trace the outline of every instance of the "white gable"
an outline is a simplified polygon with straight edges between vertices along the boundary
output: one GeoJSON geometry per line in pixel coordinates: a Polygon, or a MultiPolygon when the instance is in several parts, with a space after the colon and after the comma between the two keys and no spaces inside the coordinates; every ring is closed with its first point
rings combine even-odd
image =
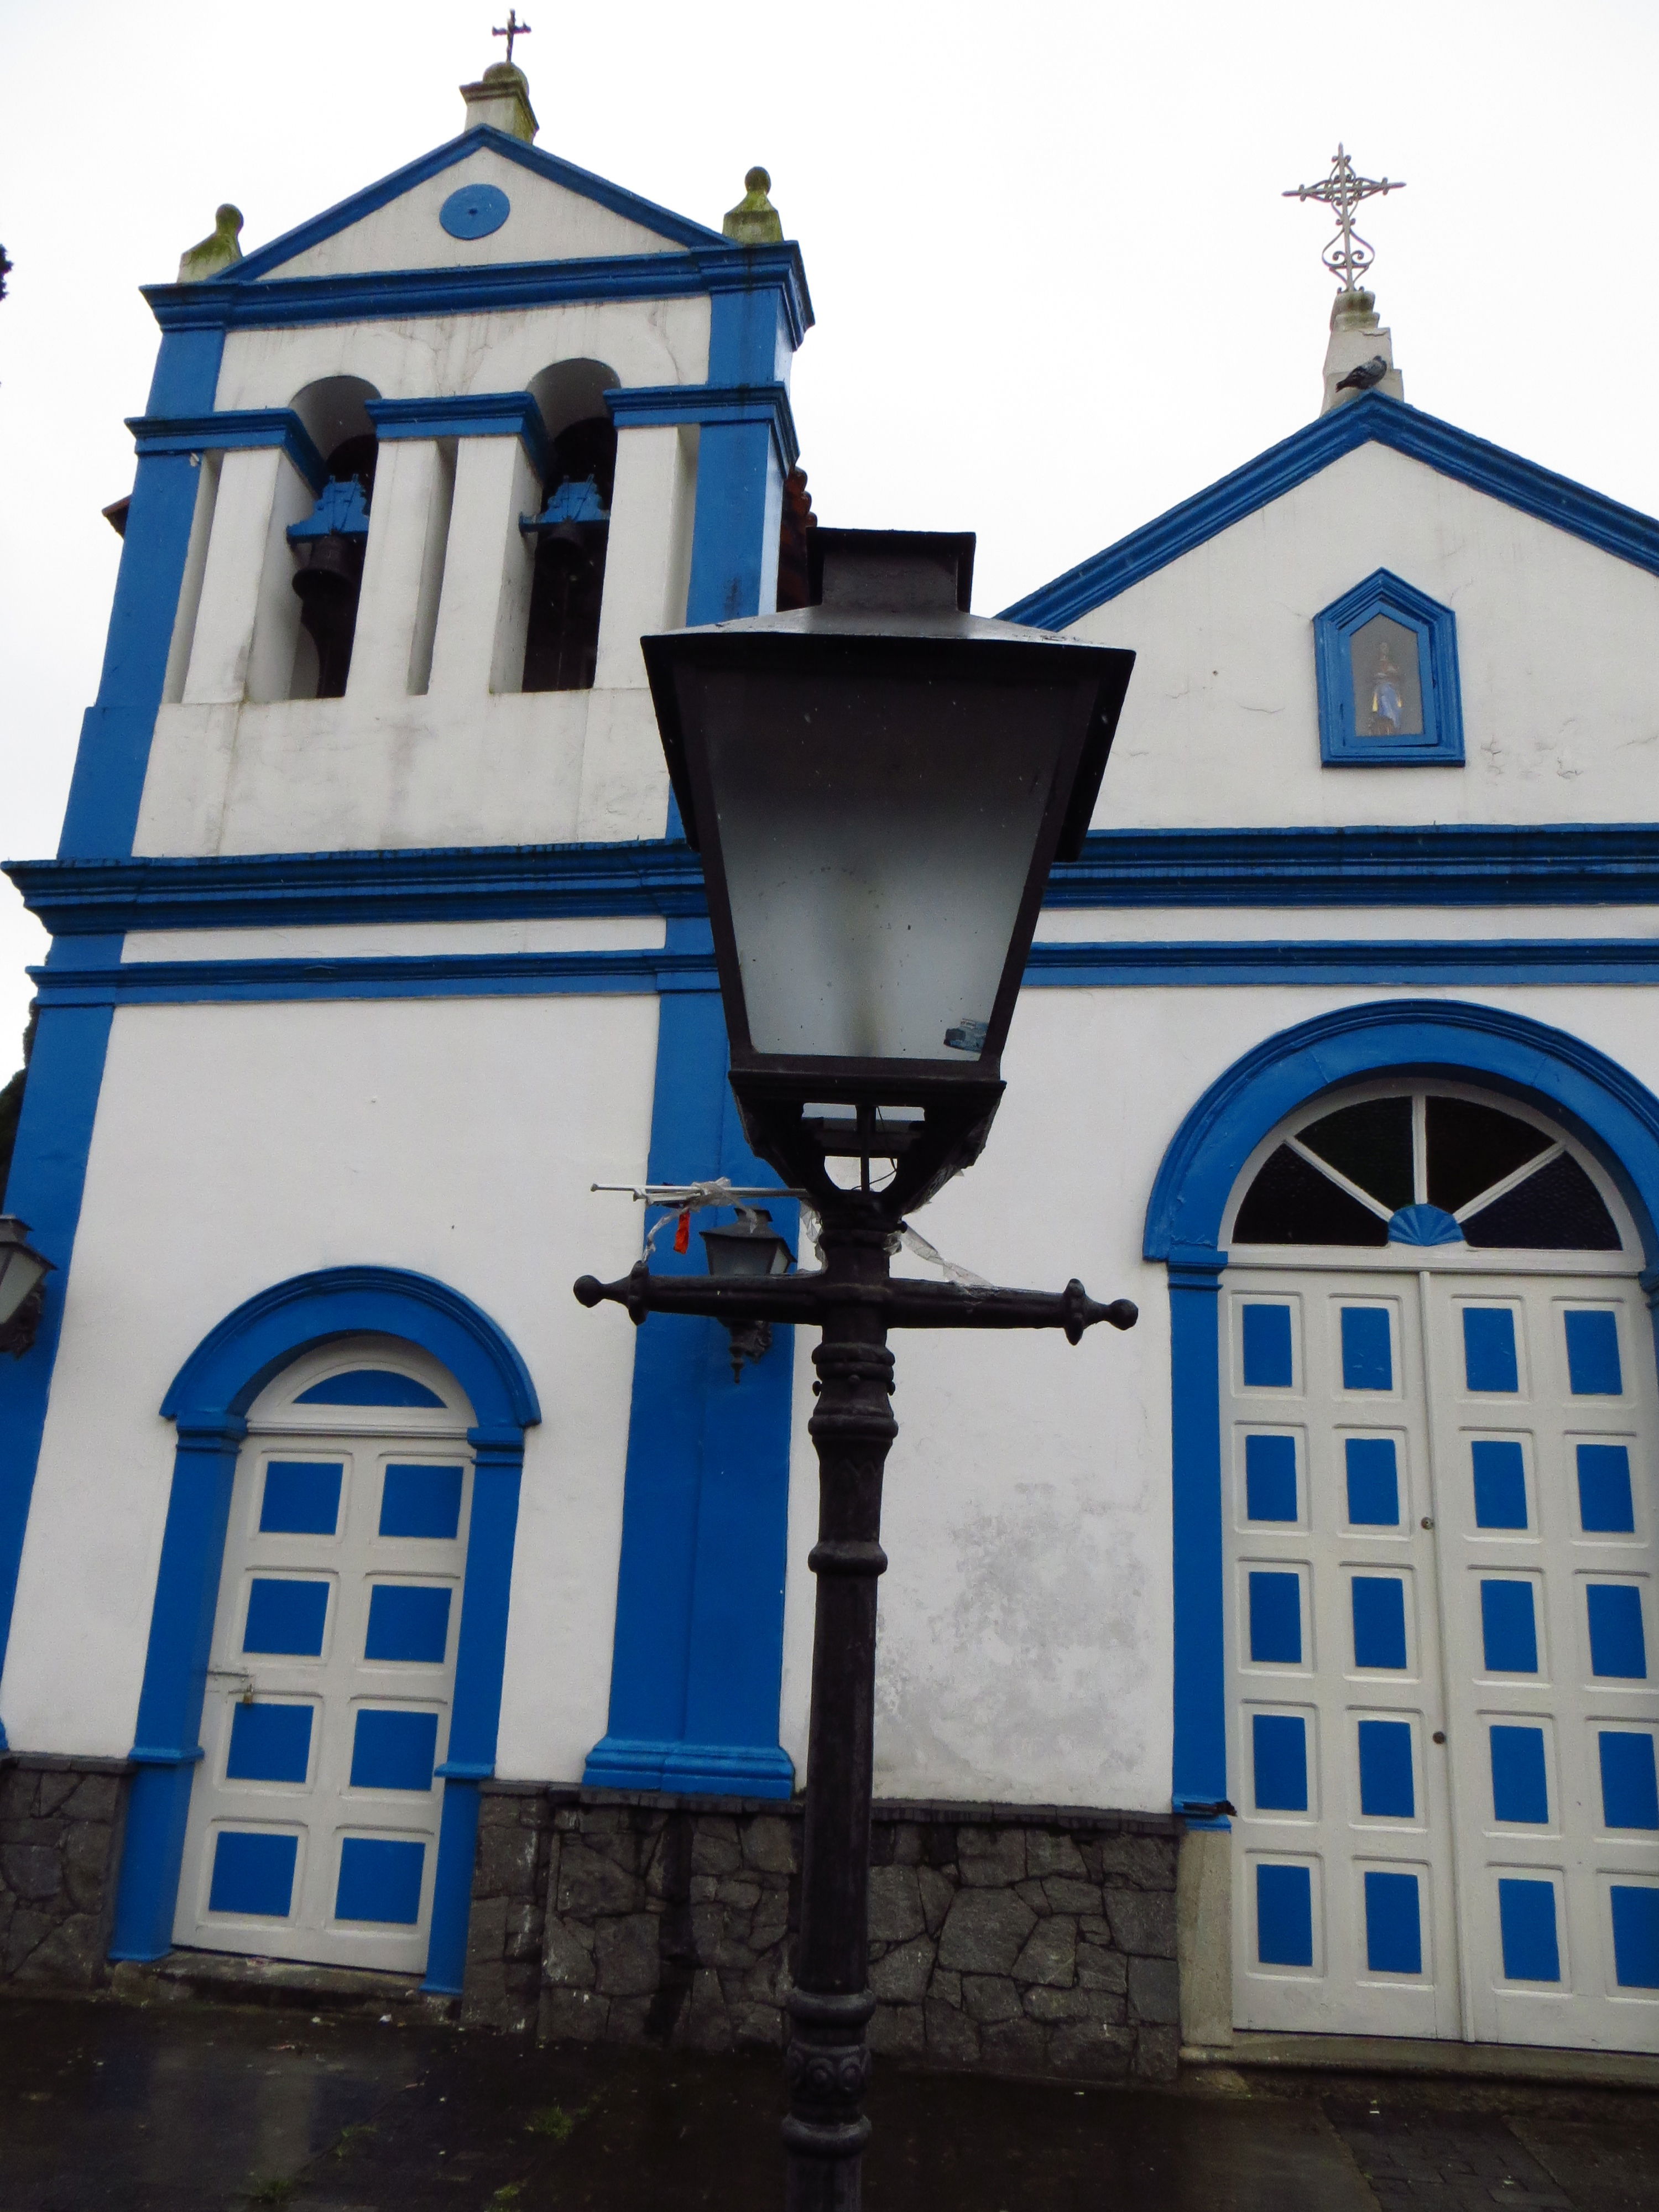
{"type": "Polygon", "coordinates": [[[1659,577],[1376,441],[1366,443],[1069,625],[1071,634],[1139,653],[1094,826],[1103,828],[1464,822],[1487,823],[1650,820],[1659,793],[1659,688],[1653,684],[1651,641],[1659,635],[1659,577]],[[1464,766],[1323,767],[1321,759],[1314,658],[1314,616],[1382,567],[1452,609],[1456,617],[1466,758],[1464,766]]]}
{"type": "Polygon", "coordinates": [[[673,240],[487,148],[482,148],[268,272],[271,277],[325,276],[398,270],[441,268],[683,252],[673,240]],[[483,239],[456,238],[443,228],[439,215],[447,199],[468,185],[494,185],[507,196],[511,210],[501,228],[483,239]]]}

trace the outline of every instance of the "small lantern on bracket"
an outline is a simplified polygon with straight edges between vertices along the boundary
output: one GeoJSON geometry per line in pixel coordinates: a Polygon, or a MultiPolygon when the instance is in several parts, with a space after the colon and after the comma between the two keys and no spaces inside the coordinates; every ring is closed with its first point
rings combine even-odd
{"type": "Polygon", "coordinates": [[[0,1214],[0,1349],[21,1358],[34,1343],[44,1305],[44,1278],[54,1265],[27,1244],[28,1224],[15,1217],[0,1214]]]}
{"type": "MultiPolygon", "coordinates": [[[[785,1239],[774,1230],[769,1210],[741,1206],[732,1224],[702,1231],[710,1275],[717,1279],[769,1277],[787,1274],[793,1266],[795,1256],[785,1239]]],[[[772,1340],[771,1322],[763,1320],[728,1324],[733,1380],[738,1382],[744,1364],[757,1363],[770,1349],[772,1340]]]]}

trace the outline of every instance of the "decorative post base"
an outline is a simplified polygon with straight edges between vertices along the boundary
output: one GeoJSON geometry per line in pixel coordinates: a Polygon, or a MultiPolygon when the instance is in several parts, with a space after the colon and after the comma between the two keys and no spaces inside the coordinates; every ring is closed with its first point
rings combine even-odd
{"type": "Polygon", "coordinates": [[[1060,1294],[890,1279],[888,1248],[896,1241],[891,1196],[837,1189],[826,1200],[821,1191],[823,1272],[772,1278],[653,1276],[642,1259],[625,1279],[606,1285],[585,1276],[574,1287],[580,1304],[618,1303],[638,1325],[651,1312],[702,1314],[730,1325],[767,1321],[822,1324],[823,1340],[814,1352],[818,1402],[809,1425],[821,1470],[819,1534],[808,1562],[817,1578],[800,1910],[786,2063],[791,2109],[784,2123],[789,2212],[860,2212],[862,2154],[871,2130],[863,2109],[871,2065],[865,2029],[875,2007],[868,1983],[868,1901],[878,1579],[888,1564],[878,1538],[884,1461],[898,1431],[890,1407],[895,1361],[885,1346],[889,1328],[1059,1328],[1074,1343],[1098,1321],[1127,1329],[1138,1316],[1130,1301],[1097,1304],[1075,1279],[1060,1294]]]}

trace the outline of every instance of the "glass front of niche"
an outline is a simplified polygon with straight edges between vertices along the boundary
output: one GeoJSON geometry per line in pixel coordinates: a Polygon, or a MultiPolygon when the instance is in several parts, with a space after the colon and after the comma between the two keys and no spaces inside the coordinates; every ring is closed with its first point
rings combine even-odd
{"type": "Polygon", "coordinates": [[[1419,639],[1416,632],[1387,616],[1376,615],[1353,633],[1350,643],[1355,731],[1359,738],[1401,739],[1424,735],[1419,639]]]}

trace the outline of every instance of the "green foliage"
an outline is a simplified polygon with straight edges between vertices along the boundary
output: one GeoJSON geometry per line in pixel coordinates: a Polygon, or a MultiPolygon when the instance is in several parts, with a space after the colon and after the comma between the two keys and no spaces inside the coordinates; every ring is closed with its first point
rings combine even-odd
{"type": "Polygon", "coordinates": [[[247,2201],[253,2205],[279,2207],[287,2204],[297,2190],[297,2179],[289,2176],[269,2175],[255,2178],[247,2193],[247,2201]]]}
{"type": "Polygon", "coordinates": [[[592,2111],[592,2100],[572,2112],[557,2104],[543,2108],[532,2115],[526,2124],[528,2131],[559,2143],[568,2141],[576,2128],[592,2111]]]}

